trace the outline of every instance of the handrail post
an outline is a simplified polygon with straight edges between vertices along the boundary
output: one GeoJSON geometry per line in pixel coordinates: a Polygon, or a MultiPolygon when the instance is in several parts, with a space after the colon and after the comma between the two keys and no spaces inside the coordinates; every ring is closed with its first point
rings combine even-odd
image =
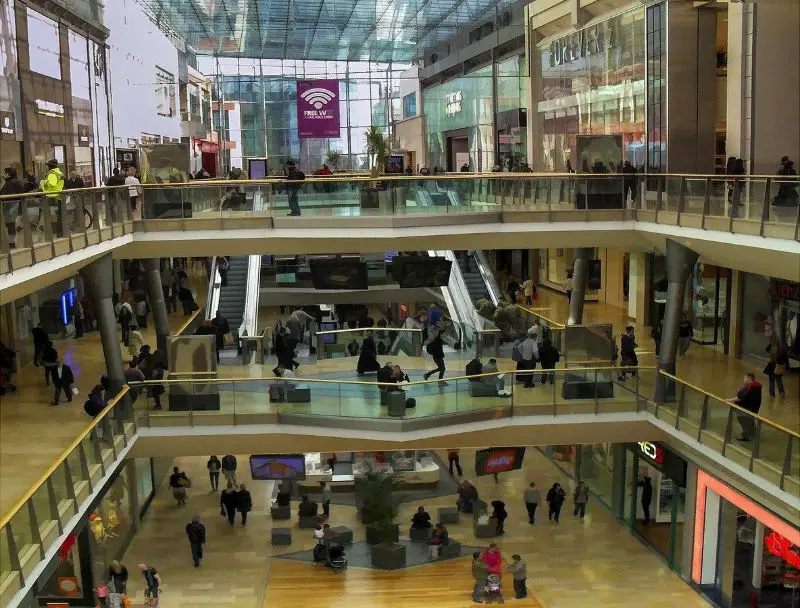
{"type": "Polygon", "coordinates": [[[44,240],[50,244],[51,252],[51,256],[55,258],[55,250],[52,223],[52,217],[50,199],[44,195],[40,200],[39,204],[40,216],[43,226],[44,240]]]}
{"type": "Polygon", "coordinates": [[[681,384],[681,388],[680,395],[678,401],[678,406],[676,410],[676,415],[675,428],[678,429],[679,427],[679,422],[682,417],[685,416],[685,408],[686,388],[687,388],[685,384],[681,384]]]}
{"type": "Polygon", "coordinates": [[[753,439],[753,444],[751,452],[749,465],[748,467],[748,471],[753,472],[753,467],[754,461],[759,458],[760,452],[760,434],[762,427],[761,420],[757,418],[754,419],[755,429],[755,436],[753,439]]]}
{"type": "Polygon", "coordinates": [[[678,202],[677,211],[676,225],[679,226],[681,225],[680,220],[681,216],[684,206],[685,202],[685,198],[686,180],[685,176],[681,176],[680,181],[679,198],[678,202]]]}
{"type": "Polygon", "coordinates": [[[791,466],[792,446],[794,442],[794,438],[790,435],[788,438],[786,453],[782,469],[781,476],[779,484],[779,488],[783,490],[786,476],[789,474],[791,466]]]}
{"type": "Polygon", "coordinates": [[[599,415],[599,410],[598,387],[598,371],[596,368],[594,371],[594,391],[595,411],[595,415],[599,415]]]}
{"type": "Polygon", "coordinates": [[[35,508],[32,499],[27,502],[28,513],[31,532],[33,542],[38,545],[40,558],[42,561],[45,557],[45,550],[42,542],[41,533],[35,508]]]}
{"type": "Polygon", "coordinates": [[[62,194],[57,199],[58,214],[60,237],[67,239],[70,253],[73,251],[72,244],[70,224],[68,214],[68,200],[71,199],[72,195],[64,195],[62,190],[62,194]]]}
{"type": "Polygon", "coordinates": [[[769,220],[769,205],[771,182],[771,178],[768,177],[765,183],[764,192],[762,200],[762,212],[761,216],[760,231],[759,233],[763,238],[764,234],[765,223],[769,220]]]}
{"type": "Polygon", "coordinates": [[[663,203],[663,177],[659,176],[656,181],[657,183],[656,202],[655,219],[655,223],[659,223],[658,222],[659,213],[662,207],[663,203]]]}
{"type": "Polygon", "coordinates": [[[708,409],[709,399],[708,395],[704,395],[703,404],[701,410],[701,414],[698,429],[697,437],[696,438],[699,443],[702,443],[702,432],[707,428],[708,420],[708,409]]]}
{"type": "Polygon", "coordinates": [[[584,211],[585,221],[588,222],[590,221],[589,210],[589,178],[586,176],[583,180],[584,186],[584,211]]]}
{"type": "Polygon", "coordinates": [[[729,232],[733,233],[733,224],[734,218],[738,216],[738,211],[740,206],[741,192],[741,187],[740,180],[736,179],[733,182],[733,188],[731,201],[729,209],[729,232]]]}
{"type": "Polygon", "coordinates": [[[710,211],[710,200],[711,190],[713,186],[710,178],[706,178],[704,186],[704,198],[702,215],[701,222],[701,228],[706,230],[706,218],[710,211]]]}
{"type": "Polygon", "coordinates": [[[59,534],[63,534],[63,527],[58,510],[58,503],[54,488],[53,486],[52,477],[47,477],[46,484],[51,517],[52,520],[56,521],[59,534]]]}
{"type": "MultiPolygon", "coordinates": [[[[94,490],[90,472],[88,466],[85,450],[83,442],[80,442],[77,447],[78,447],[78,451],[79,459],[80,464],[82,473],[87,482],[88,487],[90,493],[94,490]]],[[[77,499],[76,504],[77,506],[77,499]]]]}
{"type": "Polygon", "coordinates": [[[728,415],[726,425],[725,433],[723,439],[723,443],[721,451],[721,455],[725,456],[726,449],[731,440],[734,413],[735,409],[729,406],[728,411],[728,415]]]}

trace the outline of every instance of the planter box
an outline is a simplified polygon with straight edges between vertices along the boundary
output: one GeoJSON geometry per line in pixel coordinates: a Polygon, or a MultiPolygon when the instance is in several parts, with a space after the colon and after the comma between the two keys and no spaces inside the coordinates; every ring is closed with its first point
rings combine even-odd
{"type": "Polygon", "coordinates": [[[360,193],[360,205],[361,209],[378,209],[380,205],[379,202],[378,190],[373,188],[364,188],[360,193]]]}
{"type": "MultiPolygon", "coordinates": [[[[366,542],[370,545],[377,545],[384,542],[384,539],[380,537],[377,530],[371,526],[368,525],[366,528],[366,542]]],[[[398,524],[394,524],[393,529],[392,540],[396,543],[399,539],[399,535],[400,533],[398,524]]]]}
{"type": "Polygon", "coordinates": [[[392,570],[404,568],[406,565],[406,546],[397,544],[379,544],[371,547],[371,563],[373,567],[385,570],[392,570]]]}

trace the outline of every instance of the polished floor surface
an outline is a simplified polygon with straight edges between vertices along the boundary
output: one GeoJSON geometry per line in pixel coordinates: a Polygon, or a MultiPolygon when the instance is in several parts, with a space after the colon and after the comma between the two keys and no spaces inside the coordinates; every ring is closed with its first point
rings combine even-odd
{"type": "MultiPolygon", "coordinates": [[[[15,380],[19,388],[17,394],[1,397],[0,405],[0,513],[8,509],[80,432],[89,421],[81,408],[86,394],[97,382],[105,369],[98,332],[91,332],[80,339],[58,341],[55,347],[73,369],[81,394],[68,406],[50,407],[53,389],[45,387],[42,368],[23,366],[15,380]],[[42,436],[47,440],[32,442],[31,438],[42,436]]],[[[677,372],[680,377],[715,394],[725,397],[733,396],[746,371],[761,372],[761,366],[746,360],[729,358],[716,348],[693,344],[685,357],[677,361],[677,372]]],[[[797,373],[786,379],[786,399],[769,398],[765,392],[761,413],[767,418],[790,428],[800,428],[800,404],[797,373]]],[[[452,410],[452,398],[447,399],[447,391],[458,391],[458,408],[487,407],[486,400],[470,400],[465,387],[449,386],[441,394],[431,387],[419,397],[416,417],[452,410]]],[[[363,399],[340,400],[337,393],[297,408],[301,413],[307,410],[332,413],[342,408],[351,415],[364,415],[364,411],[381,411],[363,399]]],[[[626,310],[602,303],[586,303],[585,323],[612,322],[617,335],[629,321],[626,310]]],[[[537,308],[542,308],[542,314],[562,323],[566,321],[567,303],[565,296],[542,288],[537,308]]],[[[514,399],[534,412],[553,407],[553,398],[549,388],[520,391],[514,399]]],[[[355,362],[349,358],[321,361],[317,366],[302,366],[299,374],[341,373],[354,367],[355,362]]],[[[270,366],[227,366],[220,367],[220,375],[227,377],[271,378],[270,366]]],[[[637,326],[641,365],[653,365],[655,360],[648,329],[637,326]]],[[[252,392],[236,403],[245,410],[270,411],[261,393],[252,392]]],[[[431,365],[429,360],[394,358],[396,362],[411,370],[424,370],[431,365]]],[[[464,362],[448,357],[449,373],[461,375],[464,362]]],[[[183,315],[170,316],[171,327],[176,330],[183,322],[183,315]]],[[[513,361],[500,360],[500,369],[513,369],[513,361]]],[[[265,321],[276,318],[277,310],[261,315],[265,321]]],[[[567,412],[581,406],[573,403],[561,405],[567,412]]],[[[154,342],[151,322],[145,339],[154,342]]],[[[645,392],[648,379],[643,376],[641,390],[645,392]]],[[[223,406],[233,401],[223,398],[223,406]]],[[[557,385],[555,395],[561,395],[557,385]]],[[[129,357],[123,349],[124,360],[129,357]]]]}
{"type": "MultiPolygon", "coordinates": [[[[203,458],[181,458],[176,461],[193,481],[186,507],[177,507],[166,485],[161,486],[123,560],[130,570],[142,561],[158,569],[163,581],[160,608],[191,608],[202,605],[229,608],[270,607],[291,608],[347,606],[358,608],[407,608],[472,606],[470,599],[472,582],[469,557],[392,572],[350,568],[338,574],[322,566],[275,559],[273,555],[313,548],[312,530],[299,530],[295,521],[279,522],[280,527],[292,526],[292,544],[284,547],[272,547],[269,540],[273,523],[268,512],[273,482],[251,481],[246,473],[246,456],[240,456],[240,482],[246,481],[255,505],[246,527],[241,527],[238,516],[233,528],[219,512],[219,494],[210,492],[203,458]],[[183,527],[196,514],[208,528],[205,557],[199,568],[193,568],[183,527]]],[[[548,523],[546,513],[537,513],[536,525],[529,526],[521,495],[531,479],[544,491],[558,480],[572,494],[567,476],[537,449],[528,449],[522,470],[500,475],[497,485],[490,476],[472,480],[485,500],[503,499],[509,513],[505,536],[496,539],[505,559],[518,552],[528,563],[528,600],[514,600],[510,576],[505,574],[502,581],[506,602],[522,607],[565,608],[635,608],[699,607],[708,605],[657,556],[632,535],[593,496],[584,521],[572,518],[570,498],[564,508],[560,524],[548,523]]],[[[330,524],[352,527],[355,540],[364,540],[364,526],[357,522],[355,507],[332,504],[330,524]]],[[[463,517],[459,523],[448,525],[450,537],[470,545],[486,546],[489,541],[475,538],[470,519],[463,517]]],[[[132,572],[129,590],[135,606],[143,601],[142,578],[132,572]]],[[[427,500],[424,505],[435,519],[437,508],[454,504],[454,495],[427,500]]],[[[417,503],[403,503],[398,518],[403,536],[417,503]]],[[[470,469],[475,453],[464,450],[460,456],[465,469],[470,469]]]]}

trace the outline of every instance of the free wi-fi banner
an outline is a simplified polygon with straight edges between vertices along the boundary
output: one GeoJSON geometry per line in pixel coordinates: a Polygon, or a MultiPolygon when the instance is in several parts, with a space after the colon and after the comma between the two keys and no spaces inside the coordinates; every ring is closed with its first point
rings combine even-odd
{"type": "Polygon", "coordinates": [[[340,111],[339,80],[297,80],[297,111],[298,133],[300,138],[323,138],[340,136],[340,111]]]}

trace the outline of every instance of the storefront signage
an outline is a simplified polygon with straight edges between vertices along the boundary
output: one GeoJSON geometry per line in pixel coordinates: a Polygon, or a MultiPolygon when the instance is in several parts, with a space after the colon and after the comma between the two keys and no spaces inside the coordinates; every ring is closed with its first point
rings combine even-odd
{"type": "Polygon", "coordinates": [[[685,487],[686,483],[687,469],[686,461],[678,455],[658,444],[653,442],[638,442],[632,446],[640,458],[650,464],[655,468],[681,487],[685,487]]]}
{"type": "Polygon", "coordinates": [[[662,465],[663,463],[663,449],[652,442],[637,442],[642,454],[657,464],[662,465]]]}
{"type": "Polygon", "coordinates": [[[297,85],[297,105],[298,133],[300,138],[313,138],[340,137],[339,80],[298,80],[297,85]]]}
{"type": "Polygon", "coordinates": [[[765,545],[770,553],[782,559],[796,569],[800,569],[800,550],[796,547],[792,550],[793,546],[790,540],[781,535],[776,532],[772,532],[764,538],[765,545]]]}
{"type": "Polygon", "coordinates": [[[800,284],[788,282],[773,280],[771,284],[771,292],[772,297],[787,300],[800,301],[800,284]]]}
{"type": "Polygon", "coordinates": [[[605,51],[616,47],[616,21],[612,21],[589,27],[551,42],[550,47],[550,66],[565,65],[585,57],[604,53],[605,51]]]}
{"type": "Polygon", "coordinates": [[[457,91],[458,92],[451,93],[445,96],[445,113],[449,116],[453,116],[458,113],[461,112],[462,108],[463,92],[457,91]]]}
{"type": "Polygon", "coordinates": [[[12,112],[0,111],[0,139],[16,139],[15,117],[12,112]]]}
{"type": "Polygon", "coordinates": [[[35,102],[37,113],[43,115],[56,118],[64,118],[64,105],[54,102],[40,99],[36,99],[35,102]]]}
{"type": "Polygon", "coordinates": [[[91,147],[91,136],[90,127],[86,125],[82,125],[78,124],[78,147],[91,147]]]}

